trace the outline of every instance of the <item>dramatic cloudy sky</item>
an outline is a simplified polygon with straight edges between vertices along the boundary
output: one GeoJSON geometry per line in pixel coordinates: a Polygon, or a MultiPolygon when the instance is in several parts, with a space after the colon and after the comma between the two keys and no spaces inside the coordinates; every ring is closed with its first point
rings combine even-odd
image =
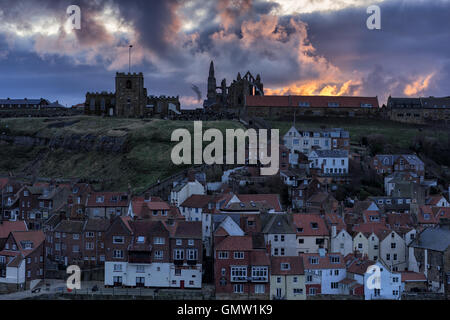
{"type": "Polygon", "coordinates": [[[182,0],[84,0],[0,0],[0,98],[48,98],[70,106],[82,102],[87,91],[113,91],[115,71],[128,71],[128,45],[133,44],[132,71],[143,71],[149,94],[179,95],[184,107],[200,105],[191,85],[199,86],[203,99],[206,94],[206,81],[210,60],[214,59],[218,84],[223,78],[232,79],[248,70],[255,74],[261,74],[267,94],[377,95],[383,104],[387,96],[450,96],[450,0],[182,0]],[[82,15],[81,30],[70,30],[66,24],[66,8],[72,4],[80,5],[82,15]],[[381,30],[368,30],[366,8],[375,3],[381,8],[381,30]]]}

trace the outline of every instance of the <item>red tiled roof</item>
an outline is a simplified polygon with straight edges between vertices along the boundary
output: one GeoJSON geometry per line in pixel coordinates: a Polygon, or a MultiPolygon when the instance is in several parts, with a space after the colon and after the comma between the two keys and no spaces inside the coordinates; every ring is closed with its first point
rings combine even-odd
{"type": "Polygon", "coordinates": [[[417,216],[417,220],[419,224],[437,224],[439,220],[434,217],[433,211],[431,206],[423,205],[421,206],[419,206],[418,214],[417,216]],[[425,218],[425,217],[427,214],[429,218],[425,218]]]}
{"type": "Polygon", "coordinates": [[[23,255],[24,256],[26,256],[34,251],[45,239],[45,235],[42,230],[38,230],[40,231],[13,231],[12,234],[20,251],[23,255]],[[34,244],[33,245],[32,249],[26,249],[22,247],[22,241],[30,241],[34,244]]]}
{"type": "Polygon", "coordinates": [[[444,198],[444,199],[446,198],[441,195],[433,195],[435,196],[430,196],[427,200],[427,205],[436,206],[441,199],[444,198]]]}
{"type": "Polygon", "coordinates": [[[366,235],[366,236],[371,234],[374,233],[378,237],[382,236],[385,232],[390,231],[387,226],[383,223],[373,222],[366,222],[368,223],[363,223],[358,225],[354,225],[352,230],[356,233],[360,232],[366,235]]]}
{"type": "Polygon", "coordinates": [[[345,269],[344,258],[341,253],[327,253],[324,257],[320,257],[319,253],[304,253],[299,255],[303,258],[304,270],[319,269],[345,269]],[[339,263],[332,263],[330,257],[339,257],[339,263]],[[318,258],[318,264],[311,264],[311,258],[318,258]]]}
{"type": "Polygon", "coordinates": [[[251,236],[229,236],[220,241],[216,246],[216,250],[226,251],[237,250],[245,251],[249,251],[253,249],[253,245],[252,238],[251,236]]]}
{"type": "Polygon", "coordinates": [[[356,255],[352,253],[347,255],[344,259],[346,264],[347,272],[356,274],[363,275],[365,274],[369,266],[373,265],[376,263],[373,261],[366,258],[368,257],[354,256],[356,255]]]}
{"type": "Polygon", "coordinates": [[[436,210],[435,219],[438,221],[443,218],[445,218],[450,219],[450,208],[448,207],[441,207],[443,208],[439,208],[436,210]]]}
{"type": "Polygon", "coordinates": [[[182,207],[197,208],[202,208],[207,207],[209,202],[212,200],[212,196],[208,195],[199,195],[195,194],[193,195],[192,195],[184,201],[181,205],[182,207]]]}
{"type": "Polygon", "coordinates": [[[271,264],[270,257],[266,250],[257,249],[259,250],[254,250],[250,252],[250,261],[251,265],[258,266],[256,265],[263,266],[270,266],[271,264]]]}
{"type": "Polygon", "coordinates": [[[131,218],[127,216],[125,217],[120,217],[120,218],[124,224],[127,229],[128,227],[128,230],[132,233],[133,231],[131,227],[129,222],[131,221],[131,218]]]}
{"type": "Polygon", "coordinates": [[[387,223],[392,226],[406,227],[412,226],[414,223],[412,219],[412,215],[408,213],[387,213],[386,216],[387,223]]]}
{"type": "Polygon", "coordinates": [[[202,222],[200,221],[177,221],[174,236],[178,238],[203,239],[202,238],[202,222]]]}
{"type": "Polygon", "coordinates": [[[160,211],[164,211],[162,210],[168,211],[169,216],[167,217],[174,218],[179,218],[180,214],[178,209],[170,207],[168,203],[162,200],[158,197],[151,197],[151,201],[145,201],[143,197],[137,197],[132,199],[131,206],[132,204],[133,213],[138,217],[142,218],[147,216],[151,216],[153,210],[160,211]]]}
{"type": "Polygon", "coordinates": [[[324,215],[327,222],[330,226],[330,230],[332,225],[336,225],[336,230],[338,234],[341,230],[346,229],[346,225],[345,225],[343,217],[342,217],[335,213],[328,213],[324,215]]]}
{"type": "Polygon", "coordinates": [[[255,202],[255,203],[260,202],[265,203],[271,208],[278,212],[282,211],[282,210],[278,194],[237,194],[238,199],[242,202],[246,203],[255,202]]]}
{"type": "Polygon", "coordinates": [[[17,231],[26,231],[28,230],[25,222],[23,221],[3,221],[0,225],[0,238],[6,238],[9,236],[10,232],[17,231]]]}
{"type": "Polygon", "coordinates": [[[297,229],[297,235],[302,236],[326,236],[330,234],[325,224],[324,219],[320,215],[316,214],[293,214],[293,220],[294,224],[297,229]],[[313,228],[312,223],[317,223],[317,228],[313,228]],[[298,229],[303,227],[303,231],[301,233],[298,229]]]}
{"type": "Polygon", "coordinates": [[[277,256],[277,257],[273,256],[272,258],[271,256],[271,274],[276,275],[302,275],[304,274],[304,270],[303,261],[302,257],[297,256],[293,257],[281,257],[277,256]],[[289,263],[289,270],[282,270],[281,268],[281,264],[283,263],[289,263]]]}
{"type": "Polygon", "coordinates": [[[274,95],[270,96],[246,96],[246,105],[252,107],[298,107],[300,102],[308,102],[311,108],[329,108],[328,103],[339,103],[339,108],[347,107],[354,108],[361,108],[361,104],[372,104],[372,108],[379,108],[379,105],[377,97],[335,96],[298,96],[294,95],[290,96],[276,96],[274,95]]]}
{"type": "MultiPolygon", "coordinates": [[[[133,197],[132,201],[141,202],[142,202],[146,201],[144,196],[136,196],[134,197],[133,197]]],[[[149,197],[148,201],[162,202],[163,201],[160,197],[152,196],[150,197],[149,197]]]]}
{"type": "Polygon", "coordinates": [[[426,278],[424,274],[410,271],[404,271],[399,273],[401,273],[401,280],[402,282],[407,281],[426,281],[426,278]]]}

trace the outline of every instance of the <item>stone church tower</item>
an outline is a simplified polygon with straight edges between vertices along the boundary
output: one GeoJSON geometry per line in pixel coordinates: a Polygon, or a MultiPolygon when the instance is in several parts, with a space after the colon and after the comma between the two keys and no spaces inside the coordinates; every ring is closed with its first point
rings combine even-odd
{"type": "Polygon", "coordinates": [[[147,103],[147,91],[144,87],[144,78],[142,72],[140,73],[116,73],[116,116],[129,117],[140,117],[144,115],[144,110],[147,103]]]}

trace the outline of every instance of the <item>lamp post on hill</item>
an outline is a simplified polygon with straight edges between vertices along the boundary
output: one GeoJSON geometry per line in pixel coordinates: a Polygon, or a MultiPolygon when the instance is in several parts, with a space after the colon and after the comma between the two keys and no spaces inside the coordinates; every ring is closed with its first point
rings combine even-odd
{"type": "Polygon", "coordinates": [[[129,73],[131,73],[131,50],[133,47],[133,45],[129,45],[129,73]]]}

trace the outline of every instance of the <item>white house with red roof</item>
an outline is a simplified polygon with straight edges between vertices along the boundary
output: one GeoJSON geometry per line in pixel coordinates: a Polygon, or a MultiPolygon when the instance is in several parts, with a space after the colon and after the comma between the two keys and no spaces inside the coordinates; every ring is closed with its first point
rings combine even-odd
{"type": "Polygon", "coordinates": [[[0,284],[4,284],[0,288],[11,290],[24,289],[32,287],[40,281],[44,276],[44,246],[45,236],[42,231],[11,231],[0,253],[0,284]]]}
{"type": "Polygon", "coordinates": [[[392,272],[382,263],[379,261],[374,264],[376,269],[379,273],[379,285],[377,285],[375,281],[378,273],[371,271],[365,273],[364,278],[364,292],[365,300],[400,300],[401,298],[402,291],[401,274],[397,272],[392,272]]]}
{"type": "Polygon", "coordinates": [[[271,257],[271,270],[270,293],[270,298],[273,300],[279,299],[292,300],[306,300],[305,274],[304,270],[302,257],[297,256],[295,257],[271,257]]]}
{"type": "Polygon", "coordinates": [[[195,179],[189,178],[187,181],[183,181],[176,184],[171,191],[170,199],[170,203],[176,206],[180,206],[184,201],[192,195],[196,194],[201,195],[207,194],[205,188],[200,182],[195,179]]]}
{"type": "Polygon", "coordinates": [[[377,261],[380,256],[380,239],[381,235],[387,228],[385,224],[380,223],[376,222],[377,223],[365,223],[353,226],[353,251],[361,253],[364,257],[365,254],[370,260],[377,261]]]}
{"type": "Polygon", "coordinates": [[[337,214],[333,213],[325,214],[325,220],[330,231],[330,252],[338,252],[345,256],[352,252],[353,252],[353,239],[349,232],[346,229],[346,225],[343,218],[337,214]]]}
{"type": "Polygon", "coordinates": [[[325,294],[340,294],[339,282],[346,278],[346,270],[343,256],[339,253],[326,253],[324,249],[320,249],[318,253],[309,253],[300,255],[303,259],[306,281],[305,279],[306,295],[325,294]]]}
{"type": "Polygon", "coordinates": [[[330,235],[324,219],[321,215],[317,214],[293,214],[293,221],[295,228],[296,233],[297,251],[299,253],[318,253],[320,248],[329,249],[330,235]]]}
{"type": "MultiPolygon", "coordinates": [[[[390,231],[383,232],[380,237],[380,257],[385,263],[392,271],[400,271],[407,270],[408,264],[407,255],[408,253],[405,239],[403,234],[398,231],[392,230],[388,230],[390,231]]],[[[413,232],[416,231],[412,228],[413,232]]]]}

